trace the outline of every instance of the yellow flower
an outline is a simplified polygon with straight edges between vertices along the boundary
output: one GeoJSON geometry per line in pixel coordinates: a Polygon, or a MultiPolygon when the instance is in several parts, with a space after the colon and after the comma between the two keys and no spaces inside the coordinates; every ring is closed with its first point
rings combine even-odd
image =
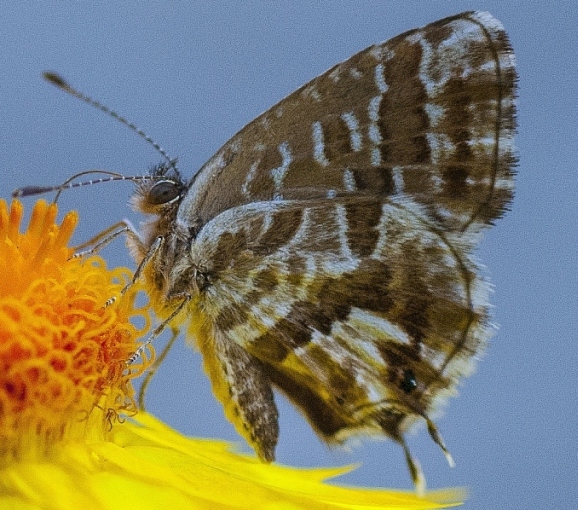
{"type": "Polygon", "coordinates": [[[436,491],[420,497],[408,492],[330,486],[322,482],[348,469],[298,469],[262,463],[250,456],[234,453],[226,442],[186,438],[143,412],[136,414],[132,379],[142,374],[150,360],[146,359],[127,367],[126,362],[138,347],[136,340],[149,325],[148,313],[135,305],[136,286],[109,307],[102,306],[110,297],[117,296],[131,276],[127,268],[108,270],[101,257],[71,258],[73,252],[67,245],[77,221],[76,213],[67,213],[60,226],[55,224],[57,207],[41,201],[34,206],[27,232],[20,233],[23,206],[15,200],[9,208],[0,200],[0,508],[61,510],[158,509],[313,509],[348,508],[419,509],[455,506],[464,495],[458,490],[436,491]],[[144,325],[139,330],[133,323],[136,317],[144,325]]]}

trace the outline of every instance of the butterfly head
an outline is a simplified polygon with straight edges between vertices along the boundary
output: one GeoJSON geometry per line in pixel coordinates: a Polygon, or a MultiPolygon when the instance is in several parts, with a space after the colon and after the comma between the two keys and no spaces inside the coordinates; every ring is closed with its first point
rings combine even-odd
{"type": "Polygon", "coordinates": [[[137,181],[137,187],[131,199],[131,204],[134,209],[145,214],[153,214],[165,216],[171,211],[176,210],[180,202],[186,191],[187,187],[181,176],[174,159],[168,163],[162,163],[156,166],[151,169],[149,178],[137,181]]]}

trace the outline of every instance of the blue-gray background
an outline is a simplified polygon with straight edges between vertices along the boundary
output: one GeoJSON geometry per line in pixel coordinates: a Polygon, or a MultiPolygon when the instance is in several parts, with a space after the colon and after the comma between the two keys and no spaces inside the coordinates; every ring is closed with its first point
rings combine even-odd
{"type": "MultiPolygon", "coordinates": [[[[48,69],[60,72],[82,90],[123,113],[154,136],[173,156],[179,156],[182,171],[189,176],[242,126],[302,84],[361,49],[406,30],[467,9],[487,9],[505,24],[516,51],[520,77],[518,146],[520,159],[516,198],[511,212],[486,236],[478,252],[494,282],[495,321],[501,325],[477,371],[464,385],[438,424],[458,465],[451,470],[424,429],[408,439],[412,450],[421,461],[431,487],[463,485],[471,489],[467,509],[568,509],[576,506],[578,473],[576,311],[577,303],[577,201],[578,4],[573,1],[478,1],[285,2],[105,2],[91,3],[60,1],[3,3],[0,19],[0,196],[6,198],[18,185],[56,183],[81,170],[98,168],[139,175],[160,157],[126,128],[41,81],[40,72],[48,69]]],[[[184,433],[240,441],[213,398],[198,355],[179,342],[154,380],[147,399],[150,410],[184,433]]],[[[362,462],[363,467],[342,479],[343,483],[411,488],[401,450],[391,442],[366,442],[349,452],[326,449],[292,407],[280,401],[281,427],[278,461],[307,467],[362,462]]],[[[76,238],[78,243],[124,216],[133,217],[125,205],[132,185],[120,183],[64,193],[60,207],[80,210],[82,223],[76,238]]],[[[117,242],[104,253],[113,264],[132,265],[122,242],[117,242]]]]}

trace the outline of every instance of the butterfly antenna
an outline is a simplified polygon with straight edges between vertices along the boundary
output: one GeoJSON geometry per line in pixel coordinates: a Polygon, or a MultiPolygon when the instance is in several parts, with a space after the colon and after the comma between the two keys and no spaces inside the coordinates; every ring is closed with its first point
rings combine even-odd
{"type": "Polygon", "coordinates": [[[48,193],[56,191],[57,193],[55,197],[54,202],[58,200],[61,192],[68,189],[75,188],[112,181],[139,181],[154,178],[150,175],[132,176],[127,176],[114,172],[103,170],[98,170],[94,169],[81,172],[74,175],[69,178],[61,184],[50,186],[27,186],[15,190],[11,195],[15,198],[26,197],[35,195],[48,193]],[[89,174],[103,174],[109,176],[96,179],[78,182],[71,182],[84,175],[89,174]]]}
{"type": "Polygon", "coordinates": [[[129,121],[124,117],[93,98],[82,93],[70,85],[59,75],[53,72],[43,72],[43,78],[60,89],[113,118],[129,128],[148,143],[176,170],[176,160],[170,157],[164,149],[147,134],[133,123],[129,121]]]}

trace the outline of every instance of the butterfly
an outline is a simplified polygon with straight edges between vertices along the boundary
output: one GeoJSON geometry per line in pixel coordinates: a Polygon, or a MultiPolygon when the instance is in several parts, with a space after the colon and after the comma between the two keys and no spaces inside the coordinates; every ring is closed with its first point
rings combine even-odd
{"type": "MultiPolygon", "coordinates": [[[[128,229],[128,243],[157,314],[173,327],[182,325],[203,356],[205,370],[226,416],[264,462],[274,461],[279,429],[274,389],[281,391],[305,416],[319,436],[328,443],[340,443],[356,435],[385,435],[401,444],[414,482],[422,487],[424,478],[403,437],[416,422],[425,421],[431,437],[452,460],[430,416],[451,396],[494,330],[489,323],[488,287],[471,255],[483,231],[504,213],[513,197],[516,75],[513,51],[501,23],[486,12],[467,12],[429,24],[363,50],[292,93],[234,135],[189,181],[183,178],[174,161],[168,158],[137,184],[131,203],[136,210],[153,217],[138,230],[128,229]]],[[[52,81],[65,90],[69,85],[54,76],[52,81]]]]}

